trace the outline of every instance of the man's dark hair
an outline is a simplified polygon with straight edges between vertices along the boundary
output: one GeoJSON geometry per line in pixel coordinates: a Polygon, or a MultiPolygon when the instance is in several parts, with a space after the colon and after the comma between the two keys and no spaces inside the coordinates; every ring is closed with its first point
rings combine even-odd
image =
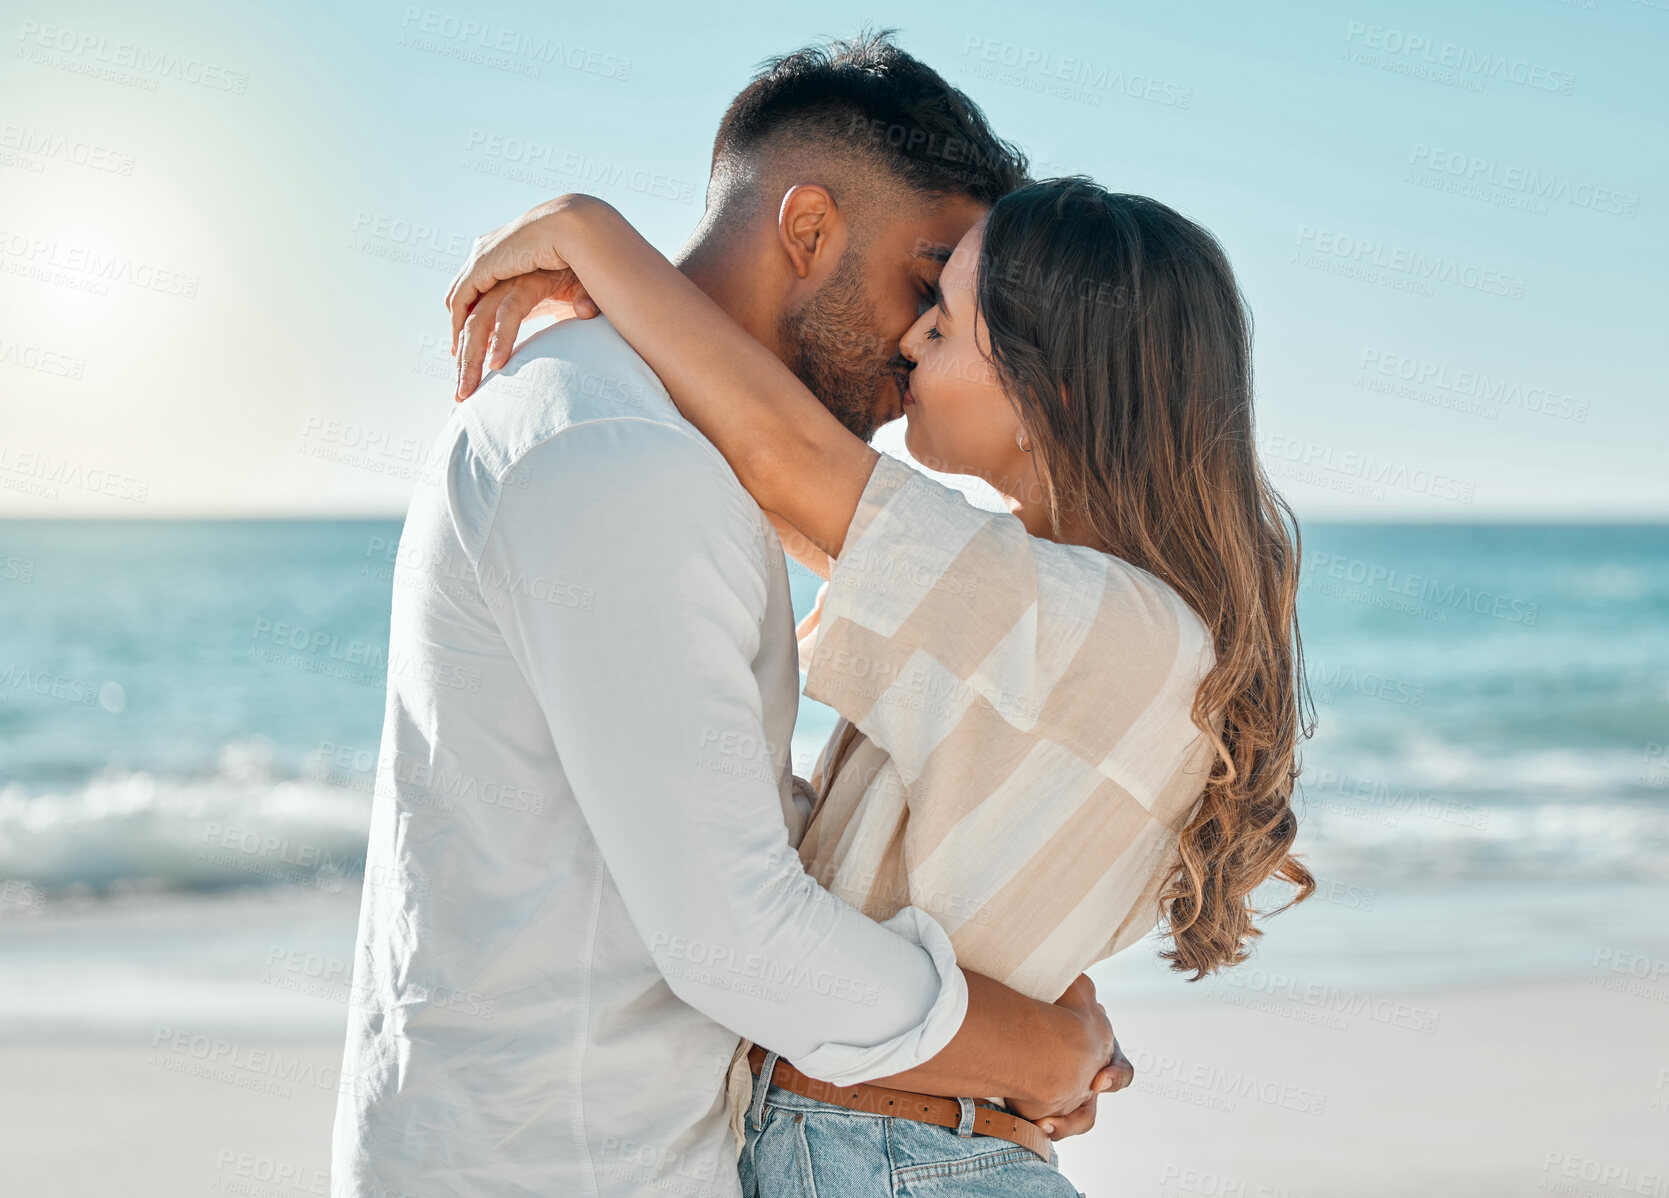
{"type": "Polygon", "coordinates": [[[1027,182],[1027,159],[1018,148],[997,136],[976,104],[929,67],[892,43],[889,29],[827,44],[809,46],[766,62],[751,83],[737,95],[725,113],[715,139],[712,168],[716,185],[739,164],[767,150],[855,156],[882,187],[896,191],[900,185],[920,196],[964,195],[988,206],[1027,182]]]}

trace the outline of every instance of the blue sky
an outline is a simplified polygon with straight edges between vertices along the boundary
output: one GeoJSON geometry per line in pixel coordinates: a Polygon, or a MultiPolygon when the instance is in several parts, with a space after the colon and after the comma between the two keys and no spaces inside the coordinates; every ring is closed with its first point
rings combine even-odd
{"type": "Polygon", "coordinates": [[[1183,3],[1050,6],[915,3],[807,10],[774,5],[372,4],[6,3],[0,75],[0,514],[118,516],[399,513],[448,405],[442,294],[471,237],[554,193],[592,189],[618,205],[664,250],[675,250],[696,221],[715,121],[761,59],[816,38],[878,24],[972,95],[1044,173],[1087,172],[1113,188],[1156,196],[1210,227],[1229,249],[1256,317],[1260,428],[1269,469],[1303,515],[1379,520],[1662,518],[1669,516],[1662,368],[1669,172],[1659,67],[1669,35],[1669,0],[1371,5],[1183,3]]]}

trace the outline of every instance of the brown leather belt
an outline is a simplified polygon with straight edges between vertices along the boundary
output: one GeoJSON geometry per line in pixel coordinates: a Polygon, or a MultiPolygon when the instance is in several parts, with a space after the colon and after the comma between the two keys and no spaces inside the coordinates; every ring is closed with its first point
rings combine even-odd
{"type": "MultiPolygon", "coordinates": [[[[774,1067],[770,1083],[799,1096],[861,1112],[909,1119],[954,1130],[961,1125],[962,1111],[958,1100],[863,1084],[840,1087],[806,1076],[779,1057],[774,1067]]],[[[1051,1141],[1035,1124],[1002,1110],[976,1105],[972,1131],[1024,1146],[1046,1162],[1051,1160],[1051,1141]]],[[[760,1073],[768,1053],[763,1047],[754,1044],[747,1057],[754,1074],[760,1073]]]]}

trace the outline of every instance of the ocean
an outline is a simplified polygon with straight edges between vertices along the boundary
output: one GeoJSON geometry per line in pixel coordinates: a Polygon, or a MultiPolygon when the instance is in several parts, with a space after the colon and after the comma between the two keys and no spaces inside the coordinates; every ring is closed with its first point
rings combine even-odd
{"type": "MultiPolygon", "coordinates": [[[[0,524],[0,1010],[0,1039],[145,1037],[161,1026],[268,1035],[339,1035],[382,714],[389,604],[398,521],[8,521],[0,524]]],[[[1383,992],[1564,976],[1669,997],[1669,526],[1306,525],[1301,619],[1318,730],[1304,752],[1301,849],[1321,882],[1312,901],[1269,919],[1253,963],[1238,974],[1383,992]]],[[[1161,969],[1149,944],[1096,968],[1103,995],[1187,997],[1225,984],[1186,985],[1161,969]]],[[[834,722],[830,711],[803,700],[793,756],[805,773],[834,722]]],[[[809,610],[818,581],[793,568],[796,608],[809,610]]]]}

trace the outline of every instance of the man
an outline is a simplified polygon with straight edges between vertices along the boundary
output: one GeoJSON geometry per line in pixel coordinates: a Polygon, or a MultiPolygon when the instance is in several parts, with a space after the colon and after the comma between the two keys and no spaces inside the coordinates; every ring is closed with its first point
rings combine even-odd
{"type": "MultiPolygon", "coordinates": [[[[809,813],[788,772],[798,675],[786,570],[777,537],[716,450],[680,417],[653,373],[603,319],[565,322],[534,338],[453,418],[443,479],[414,497],[400,547],[395,588],[384,746],[372,822],[334,1157],[336,1196],[737,1193],[723,1086],[739,1034],[778,1050],[807,1074],[842,1084],[884,1078],[901,1088],[952,1094],[1007,1094],[1060,1111],[1086,1095],[1113,1048],[1103,1012],[1079,989],[1072,1003],[1040,1004],[957,968],[948,938],[928,914],[911,907],[878,926],[808,880],[793,852],[809,813]]],[[[1024,179],[1024,159],[993,135],[972,103],[882,37],[794,54],[769,66],[729,107],[716,140],[706,213],[680,267],[797,372],[846,424],[864,435],[898,412],[897,341],[927,301],[947,252],[993,200],[1024,179]]]]}

